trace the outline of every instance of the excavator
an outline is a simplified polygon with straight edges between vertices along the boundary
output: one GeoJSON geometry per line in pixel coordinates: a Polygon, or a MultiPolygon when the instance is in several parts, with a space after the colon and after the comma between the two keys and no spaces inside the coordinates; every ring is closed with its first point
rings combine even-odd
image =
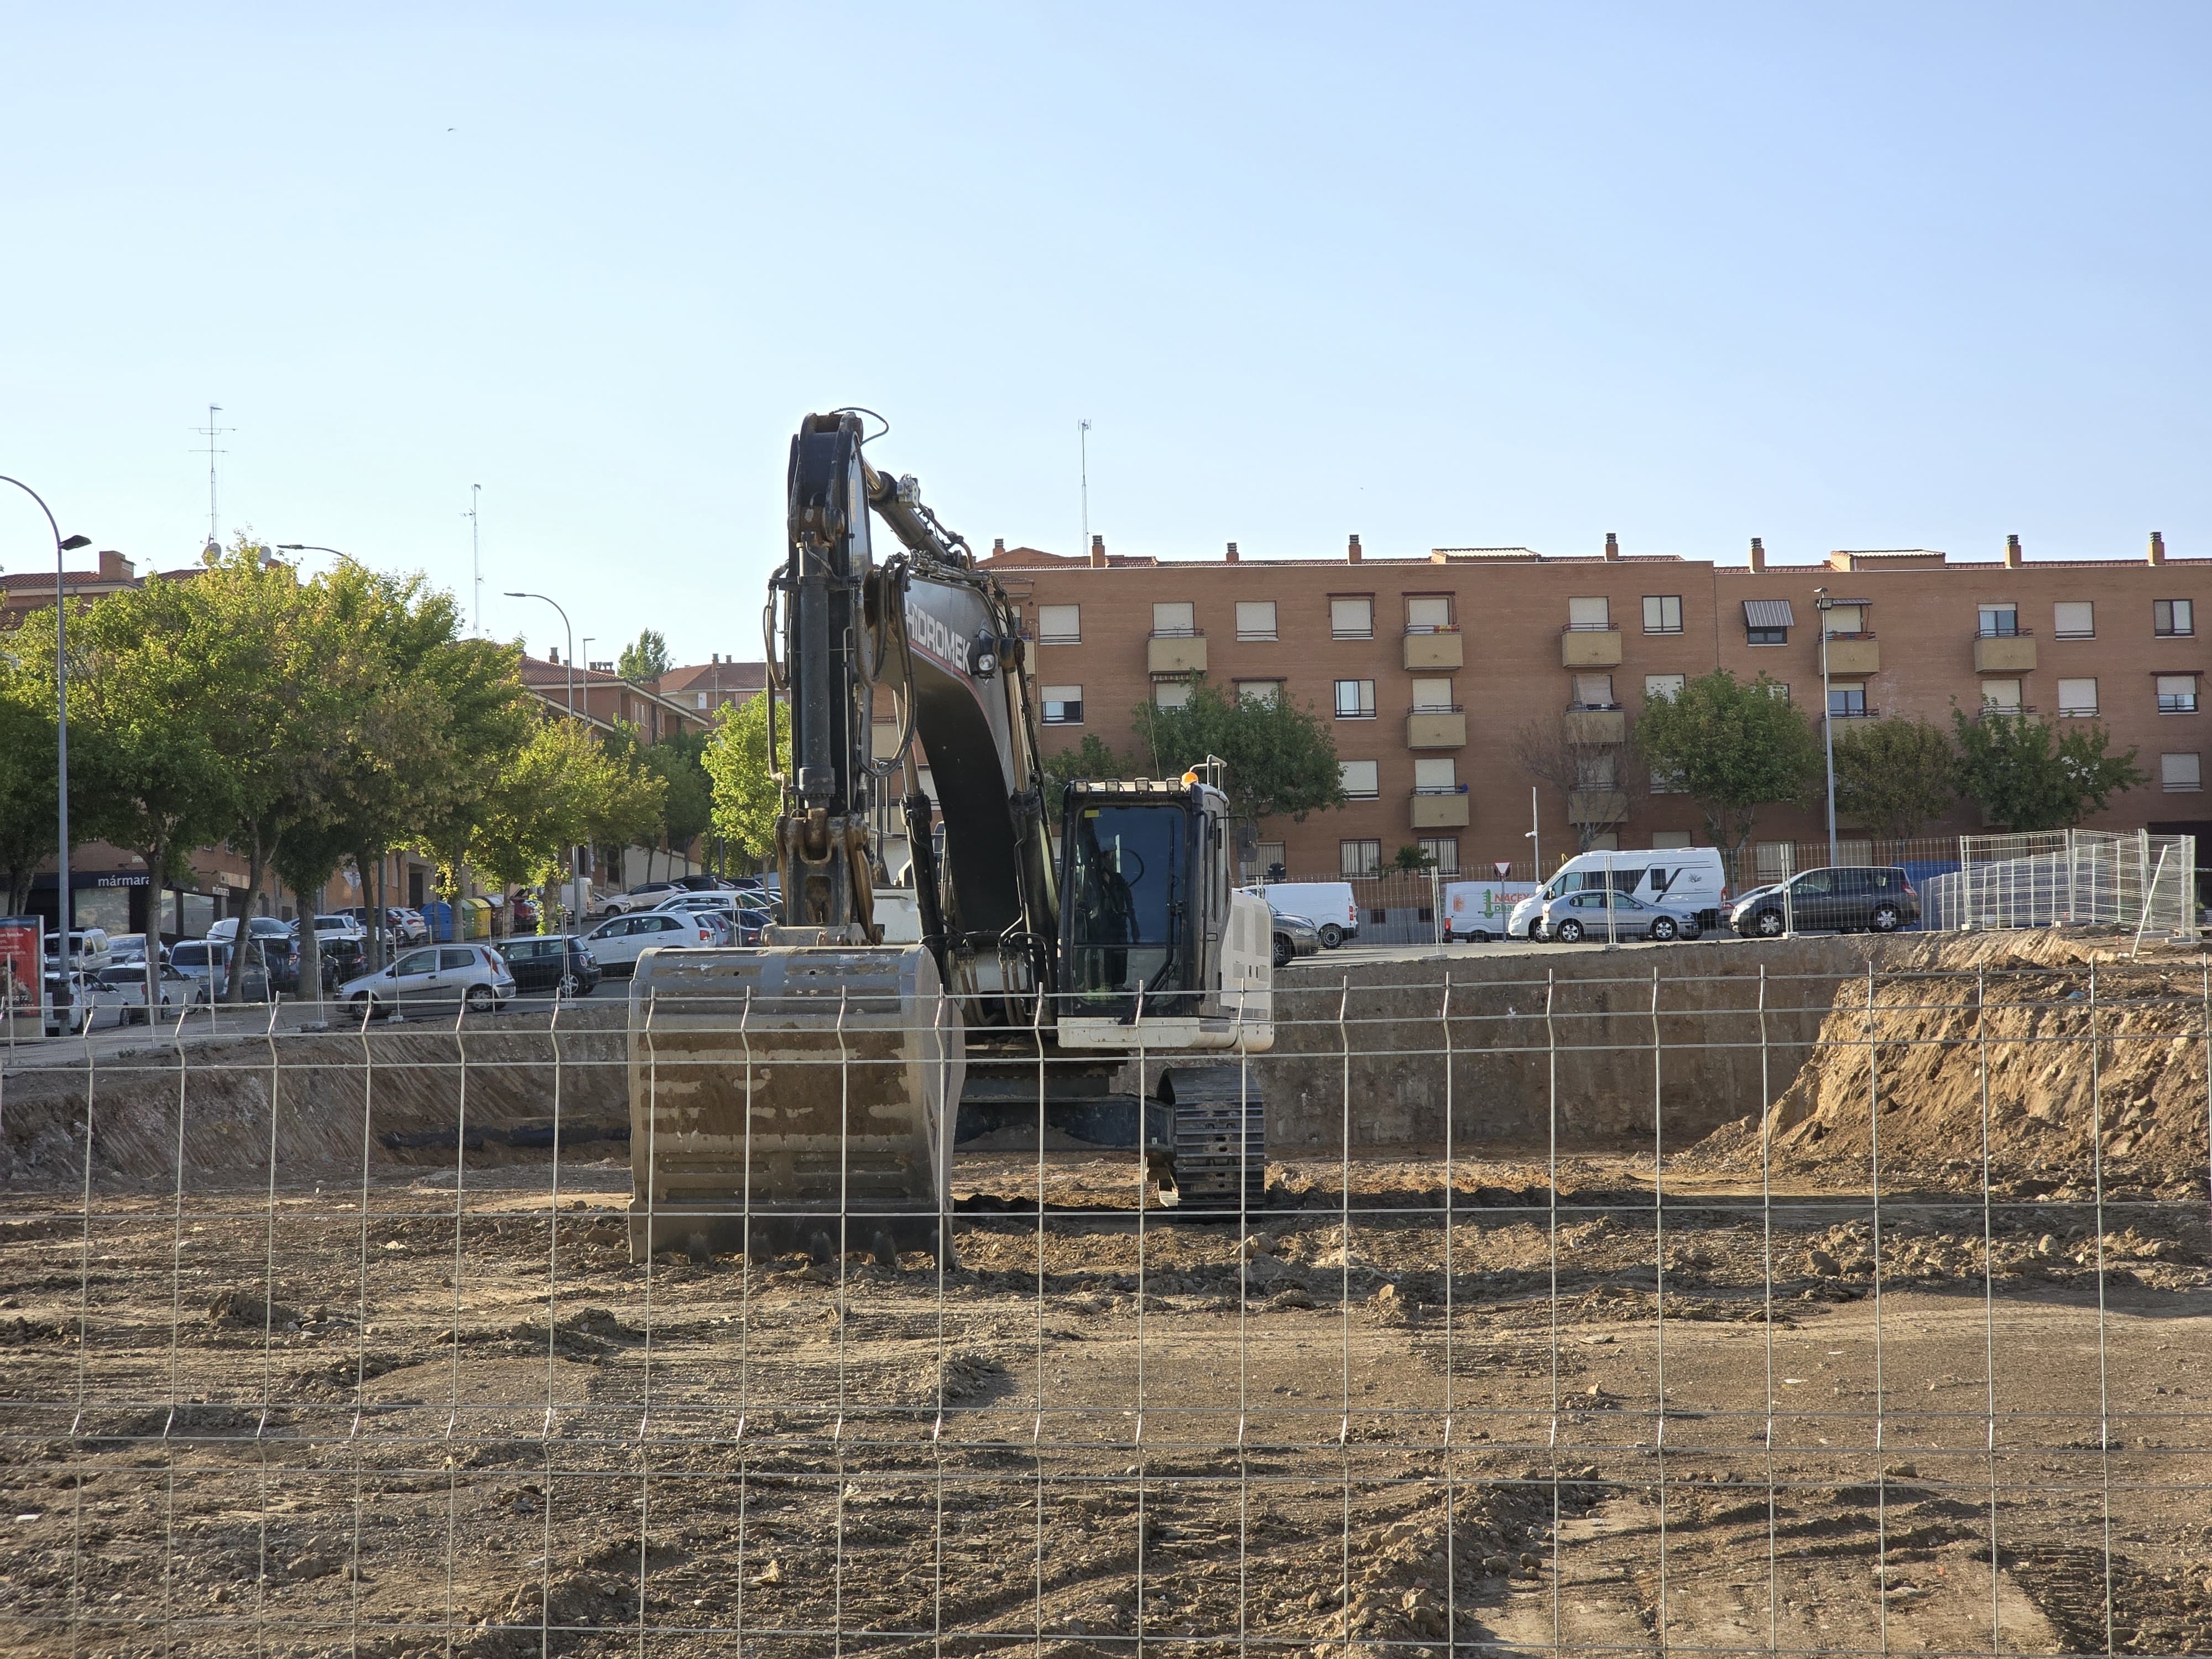
{"type": "Polygon", "coordinates": [[[763,621],[769,672],[769,750],[781,791],[773,844],[783,915],[757,947],[648,951],[637,964],[629,1010],[632,1255],[805,1252],[819,1262],[921,1249],[951,1262],[954,1146],[964,1141],[1004,1149],[1141,1151],[1139,1187],[1180,1215],[1237,1215],[1264,1197],[1265,1115],[1246,1058],[1273,1046],[1272,931],[1265,900],[1236,890],[1231,866],[1239,839],[1217,778],[1082,780],[1054,788],[1042,769],[1027,639],[1005,587],[922,501],[916,479],[880,472],[865,456],[864,410],[808,415],[789,448],[786,560],[771,579],[763,621]],[[894,811],[902,825],[919,942],[889,943],[876,907],[894,811]],[[877,520],[896,545],[878,554],[877,520]]]}

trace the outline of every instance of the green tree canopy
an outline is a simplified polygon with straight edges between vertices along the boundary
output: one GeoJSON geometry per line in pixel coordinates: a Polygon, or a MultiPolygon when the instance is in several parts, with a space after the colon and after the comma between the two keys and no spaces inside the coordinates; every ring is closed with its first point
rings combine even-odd
{"type": "Polygon", "coordinates": [[[1836,799],[1838,813],[1887,838],[1905,839],[1918,836],[1930,822],[1942,817],[1954,807],[1958,799],[1957,756],[1949,734],[1930,722],[1892,718],[1874,721],[1850,721],[1833,738],[1836,799]]]}
{"type": "Polygon", "coordinates": [[[2117,757],[2108,752],[2112,735],[2100,722],[2068,720],[2061,731],[2037,717],[1981,711],[1979,718],[1971,718],[1954,703],[1953,720],[1958,750],[1957,790],[1978,804],[1987,821],[2021,833],[2072,827],[2090,813],[2104,810],[2111,797],[2147,781],[2148,775],[2136,764],[2135,747],[2117,757]]]}
{"type": "Polygon", "coordinates": [[[1301,823],[1310,812],[1340,805],[1345,800],[1338,759],[1328,727],[1310,706],[1294,706],[1280,696],[1249,699],[1226,696],[1202,678],[1194,684],[1188,701],[1177,708],[1142,702],[1133,711],[1139,756],[1150,762],[1139,769],[1155,776],[1173,777],[1213,756],[1226,763],[1221,784],[1237,815],[1254,821],[1285,816],[1301,823]]]}
{"type": "MultiPolygon", "coordinates": [[[[56,853],[58,830],[57,720],[55,705],[43,699],[46,687],[0,654],[0,876],[6,879],[8,914],[21,914],[27,903],[33,874],[42,860],[56,853]]],[[[73,817],[72,838],[80,832],[73,817]]]]}
{"type": "Polygon", "coordinates": [[[563,849],[574,845],[650,840],[660,832],[665,785],[632,753],[619,751],[598,741],[582,724],[562,717],[541,720],[526,743],[504,763],[484,799],[466,851],[470,863],[507,885],[530,885],[555,879],[563,849]]]}
{"type": "Polygon", "coordinates": [[[1043,756],[1042,768],[1051,798],[1048,804],[1048,815],[1056,817],[1058,798],[1067,784],[1080,779],[1115,779],[1132,777],[1143,769],[1131,760],[1118,754],[1097,733],[1086,732],[1078,745],[1043,756]]]}
{"type": "Polygon", "coordinates": [[[649,684],[671,671],[674,665],[663,636],[657,629],[644,629],[635,641],[623,647],[617,659],[617,672],[623,678],[649,684]]]}
{"type": "Polygon", "coordinates": [[[789,729],[787,721],[777,720],[775,756],[769,753],[769,692],[763,691],[747,702],[725,710],[701,757],[712,787],[711,828],[739,852],[757,861],[774,852],[774,825],[781,806],[779,775],[788,756],[789,729]]]}
{"type": "Polygon", "coordinates": [[[1650,768],[1675,780],[1701,808],[1711,839],[1734,863],[1739,860],[1762,806],[1804,799],[1824,769],[1821,751],[1810,723],[1765,673],[1747,684],[1724,668],[1689,681],[1674,696],[1649,696],[1637,728],[1638,744],[1650,768]]]}

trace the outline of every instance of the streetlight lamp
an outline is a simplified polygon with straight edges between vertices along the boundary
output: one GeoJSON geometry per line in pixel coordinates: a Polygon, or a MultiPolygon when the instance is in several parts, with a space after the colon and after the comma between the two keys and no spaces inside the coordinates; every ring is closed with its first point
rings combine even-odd
{"type": "Polygon", "coordinates": [[[540,599],[552,605],[562,617],[567,638],[567,705],[569,714],[573,716],[575,711],[574,693],[574,657],[573,629],[564,608],[549,596],[535,592],[511,591],[505,592],[504,597],[540,599]]]}
{"type": "Polygon", "coordinates": [[[0,476],[0,482],[12,484],[31,496],[48,521],[56,546],[56,655],[58,692],[58,902],[60,973],[58,1000],[64,1027],[72,998],[70,931],[73,908],[70,895],[65,631],[65,586],[64,555],[90,545],[89,538],[81,535],[63,536],[47,504],[29,485],[11,477],[0,476]]]}
{"type": "Polygon", "coordinates": [[[1829,632],[1827,615],[1832,603],[1826,586],[1815,589],[1815,606],[1820,617],[1821,637],[1820,647],[1823,692],[1823,728],[1826,786],[1826,809],[1829,865],[1832,869],[1838,863],[1833,749],[1833,709],[1831,699],[1829,676],[1829,632]]]}

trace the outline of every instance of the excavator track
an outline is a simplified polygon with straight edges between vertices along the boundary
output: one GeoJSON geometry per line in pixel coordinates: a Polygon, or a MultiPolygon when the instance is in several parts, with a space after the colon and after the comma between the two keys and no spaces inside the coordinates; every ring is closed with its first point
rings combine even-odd
{"type": "Polygon", "coordinates": [[[1184,1214],[1256,1210],[1265,1204],[1267,1160],[1265,1104],[1248,1070],[1233,1064],[1203,1066],[1175,1066],[1162,1079],[1159,1093],[1173,1111],[1173,1158],[1179,1210],[1184,1214]]]}

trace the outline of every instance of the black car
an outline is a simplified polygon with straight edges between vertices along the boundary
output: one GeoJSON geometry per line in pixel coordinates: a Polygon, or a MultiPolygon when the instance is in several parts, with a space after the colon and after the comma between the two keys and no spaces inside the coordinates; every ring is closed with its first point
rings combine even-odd
{"type": "Polygon", "coordinates": [[[519,994],[555,992],[571,996],[589,994],[600,982],[602,970],[577,935],[521,936],[499,941],[496,947],[507,963],[519,994]]]}
{"type": "Polygon", "coordinates": [[[1920,917],[1917,896],[1903,868],[1896,866],[1832,866],[1806,871],[1784,883],[1758,890],[1741,899],[1729,915],[1732,927],[1745,938],[1776,938],[1792,927],[1798,931],[1867,931],[1887,933],[1916,924],[1920,917]]]}

